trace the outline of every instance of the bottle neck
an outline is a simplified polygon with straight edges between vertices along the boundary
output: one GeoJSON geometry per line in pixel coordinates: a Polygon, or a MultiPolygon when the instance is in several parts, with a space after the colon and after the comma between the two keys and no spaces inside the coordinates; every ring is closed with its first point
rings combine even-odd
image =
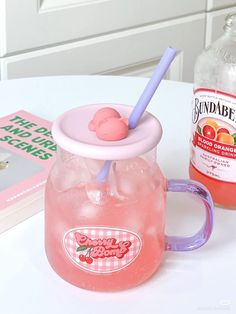
{"type": "Polygon", "coordinates": [[[224,30],[225,34],[227,37],[231,37],[231,39],[236,40],[236,14],[230,14],[226,17],[226,21],[224,26],[224,30]]]}

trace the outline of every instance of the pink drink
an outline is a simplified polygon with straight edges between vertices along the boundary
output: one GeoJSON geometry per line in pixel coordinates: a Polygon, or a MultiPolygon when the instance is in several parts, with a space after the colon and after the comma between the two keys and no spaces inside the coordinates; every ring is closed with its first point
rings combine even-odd
{"type": "MultiPolygon", "coordinates": [[[[73,109],[65,113],[54,122],[52,132],[55,140],[59,146],[56,162],[50,173],[46,186],[45,205],[45,244],[47,257],[54,270],[67,281],[79,287],[92,290],[107,291],[113,291],[133,287],[141,283],[151,276],[159,266],[162,260],[164,250],[182,251],[193,250],[205,244],[211,234],[213,221],[213,207],[212,200],[207,190],[197,183],[186,180],[165,180],[160,171],[156,162],[156,148],[161,138],[162,130],[160,123],[155,117],[145,111],[136,129],[128,129],[128,138],[123,138],[124,134],[116,128],[120,124],[119,120],[113,121],[104,120],[103,122],[95,121],[101,138],[96,137],[95,132],[88,129],[88,125],[101,105],[96,104],[73,109]],[[166,190],[173,192],[188,192],[198,196],[205,203],[206,218],[203,226],[196,235],[187,237],[166,236],[164,232],[166,190]],[[114,140],[115,130],[117,133],[119,140],[114,140]],[[107,137],[107,131],[111,132],[111,137],[107,137]]],[[[116,109],[122,118],[129,117],[132,107],[112,104],[110,112],[116,109]]],[[[127,125],[121,123],[127,132],[127,125]]]]}
{"type": "MultiPolygon", "coordinates": [[[[62,176],[55,176],[55,167],[47,182],[46,193],[46,251],[48,259],[52,267],[61,277],[77,286],[91,290],[110,291],[123,289],[138,285],[153,274],[161,262],[164,249],[164,207],[165,201],[164,180],[156,164],[149,164],[141,158],[136,158],[126,161],[116,162],[116,166],[107,184],[97,185],[98,190],[102,187],[106,192],[99,198],[92,199],[89,189],[91,185],[82,183],[63,191],[58,191],[52,181],[64,180],[62,176]],[[112,269],[106,273],[96,272],[81,268],[85,265],[91,267],[87,262],[75,261],[66,251],[63,239],[69,229],[84,227],[106,227],[117,230],[126,230],[140,236],[140,251],[135,253],[135,258],[127,266],[125,265],[119,270],[112,269]],[[133,170],[132,180],[127,178],[133,170]],[[118,186],[124,182],[127,186],[118,186]],[[132,189],[136,189],[134,194],[127,195],[133,193],[132,189]]],[[[103,261],[120,262],[117,256],[97,258],[95,262],[103,261]]],[[[85,254],[88,250],[75,253],[78,259],[81,253],[85,254]]],[[[95,194],[96,182],[91,188],[95,194]]],[[[63,168],[67,166],[64,163],[63,168]]]]}

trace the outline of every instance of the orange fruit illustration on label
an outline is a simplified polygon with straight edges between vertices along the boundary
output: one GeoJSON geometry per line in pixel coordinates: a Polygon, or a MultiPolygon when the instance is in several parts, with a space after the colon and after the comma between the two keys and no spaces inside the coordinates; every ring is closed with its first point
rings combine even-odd
{"type": "Polygon", "coordinates": [[[208,125],[212,126],[215,130],[216,129],[219,127],[216,121],[212,119],[208,119],[205,124],[208,125]]]}
{"type": "Polygon", "coordinates": [[[225,144],[234,145],[234,140],[233,136],[229,135],[231,134],[223,133],[219,133],[217,136],[216,141],[218,141],[225,144]]]}
{"type": "Polygon", "coordinates": [[[228,129],[223,127],[219,127],[217,130],[217,134],[222,133],[230,134],[229,130],[228,129]]]}
{"type": "Polygon", "coordinates": [[[212,126],[208,124],[205,124],[202,129],[202,135],[206,137],[207,138],[214,140],[215,139],[217,134],[216,129],[212,126]]]}

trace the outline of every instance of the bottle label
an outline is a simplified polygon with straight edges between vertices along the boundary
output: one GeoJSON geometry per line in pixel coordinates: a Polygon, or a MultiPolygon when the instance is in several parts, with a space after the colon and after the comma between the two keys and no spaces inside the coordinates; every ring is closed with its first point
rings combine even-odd
{"type": "Polygon", "coordinates": [[[204,174],[215,179],[228,182],[236,182],[236,96],[217,91],[206,89],[198,89],[194,91],[192,118],[193,125],[192,132],[192,138],[191,161],[195,168],[204,174]]]}
{"type": "Polygon", "coordinates": [[[140,237],[135,233],[127,230],[102,227],[81,227],[79,228],[72,229],[65,233],[63,241],[65,251],[72,262],[82,269],[85,270],[97,273],[109,273],[118,271],[126,267],[136,259],[140,252],[142,244],[140,237]]]}

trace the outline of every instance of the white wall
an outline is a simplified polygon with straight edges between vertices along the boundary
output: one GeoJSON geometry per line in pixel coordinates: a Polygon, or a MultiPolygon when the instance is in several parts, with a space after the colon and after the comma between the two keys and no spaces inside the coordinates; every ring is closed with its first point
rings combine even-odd
{"type": "Polygon", "coordinates": [[[236,0],[183,0],[179,1],[173,0],[58,0],[0,0],[0,66],[1,80],[6,79],[31,76],[77,74],[101,74],[150,76],[156,64],[167,46],[172,44],[178,51],[178,55],[167,76],[168,78],[176,80],[193,81],[193,67],[195,59],[205,46],[220,35],[225,16],[229,12],[236,11],[236,0]]]}

